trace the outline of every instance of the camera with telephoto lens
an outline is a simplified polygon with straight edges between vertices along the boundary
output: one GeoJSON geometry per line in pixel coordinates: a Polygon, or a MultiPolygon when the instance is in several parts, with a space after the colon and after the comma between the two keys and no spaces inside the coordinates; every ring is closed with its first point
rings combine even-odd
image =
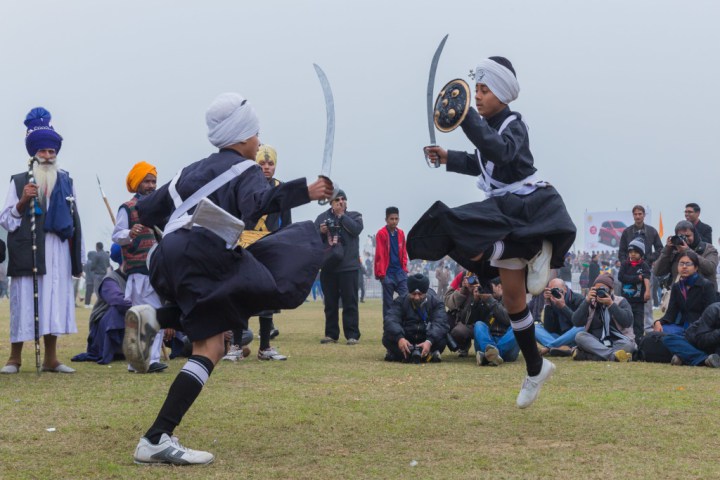
{"type": "Polygon", "coordinates": [[[551,295],[557,299],[561,299],[563,297],[563,293],[559,288],[555,287],[550,290],[551,295]]]}
{"type": "Polygon", "coordinates": [[[671,244],[674,246],[681,246],[688,243],[688,240],[686,235],[675,235],[671,237],[671,244]]]}
{"type": "Polygon", "coordinates": [[[410,354],[408,358],[410,363],[419,364],[423,362],[422,347],[417,345],[410,346],[410,354]]]}
{"type": "Polygon", "coordinates": [[[478,284],[478,277],[474,275],[467,277],[467,281],[470,286],[478,284]]]}
{"type": "Polygon", "coordinates": [[[599,288],[597,288],[595,292],[596,292],[596,296],[599,298],[605,298],[609,296],[609,293],[607,289],[603,287],[599,288]]]}

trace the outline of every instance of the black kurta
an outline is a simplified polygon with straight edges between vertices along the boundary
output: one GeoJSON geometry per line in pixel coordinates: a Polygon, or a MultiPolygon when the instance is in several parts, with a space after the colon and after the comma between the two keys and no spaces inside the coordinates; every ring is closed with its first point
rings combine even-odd
{"type": "MultiPolygon", "coordinates": [[[[438,260],[448,255],[465,268],[485,278],[491,278],[498,275],[497,269],[491,267],[488,261],[474,262],[469,259],[487,250],[498,240],[521,242],[539,240],[548,240],[554,245],[550,268],[561,268],[564,263],[564,256],[575,241],[576,228],[568,214],[562,198],[551,185],[538,187],[534,192],[524,195],[509,193],[499,196],[492,196],[483,201],[452,208],[437,200],[409,231],[407,242],[408,255],[412,259],[438,260]]],[[[519,115],[506,109],[486,121],[472,108],[461,125],[465,134],[478,149],[485,168],[492,162],[492,178],[507,184],[515,183],[535,173],[533,159],[529,149],[528,132],[519,115]],[[517,116],[502,133],[498,134],[499,127],[511,115],[517,116]]],[[[464,152],[448,151],[447,171],[478,176],[481,172],[478,157],[464,152]]]]}
{"type": "MultiPolygon", "coordinates": [[[[179,229],[165,236],[152,256],[150,266],[150,282],[163,300],[177,304],[182,312],[181,322],[186,333],[192,341],[204,339],[228,330],[247,328],[247,318],[261,310],[271,308],[296,308],[306,299],[323,259],[323,249],[320,237],[312,222],[299,222],[258,240],[247,249],[228,250],[223,240],[205,228],[179,229]]],[[[299,179],[273,187],[268,184],[259,166],[253,166],[207,197],[217,205],[252,226],[262,215],[292,208],[310,202],[305,179],[299,179]]],[[[183,200],[235,164],[246,160],[233,150],[223,150],[184,168],[175,188],[183,200]]],[[[174,208],[167,184],[138,202],[141,224],[163,227],[174,208]]]]}

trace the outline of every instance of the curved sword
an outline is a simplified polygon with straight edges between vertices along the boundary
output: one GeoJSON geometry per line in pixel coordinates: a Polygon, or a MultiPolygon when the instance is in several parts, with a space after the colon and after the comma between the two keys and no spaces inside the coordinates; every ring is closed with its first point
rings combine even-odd
{"type": "Polygon", "coordinates": [[[335,122],[334,100],[331,88],[327,77],[321,68],[317,64],[313,64],[322,88],[326,106],[326,113],[327,117],[325,143],[321,171],[321,175],[330,178],[332,158],[334,142],[335,122]]]}
{"type": "MultiPolygon", "coordinates": [[[[334,100],[331,88],[328,79],[324,72],[317,64],[313,64],[322,88],[326,106],[326,133],[324,150],[320,176],[330,178],[331,171],[335,128],[335,119],[334,100]]],[[[339,189],[337,184],[333,182],[334,191],[330,200],[335,197],[339,189]]],[[[322,205],[326,204],[328,200],[317,202],[322,205]]]]}
{"type": "MultiPolygon", "coordinates": [[[[439,59],[449,34],[446,34],[441,41],[434,54],[431,63],[428,81],[426,98],[427,102],[427,117],[430,141],[430,146],[435,146],[436,144],[435,128],[433,119],[434,115],[434,91],[435,77],[439,59]]],[[[431,161],[426,155],[426,160],[429,166],[437,168],[441,164],[431,161]]]]}

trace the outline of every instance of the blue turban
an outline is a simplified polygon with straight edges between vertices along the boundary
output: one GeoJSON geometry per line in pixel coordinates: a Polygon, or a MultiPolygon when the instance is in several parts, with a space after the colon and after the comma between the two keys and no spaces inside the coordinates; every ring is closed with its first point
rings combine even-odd
{"type": "Polygon", "coordinates": [[[26,139],[26,148],[30,156],[34,156],[40,149],[54,149],[59,152],[63,139],[54,129],[50,124],[52,118],[50,112],[42,107],[35,107],[27,115],[24,123],[27,128],[26,139]]]}
{"type": "Polygon", "coordinates": [[[114,243],[111,245],[110,254],[110,259],[114,262],[118,264],[122,264],[122,253],[121,246],[118,244],[114,243]]]}

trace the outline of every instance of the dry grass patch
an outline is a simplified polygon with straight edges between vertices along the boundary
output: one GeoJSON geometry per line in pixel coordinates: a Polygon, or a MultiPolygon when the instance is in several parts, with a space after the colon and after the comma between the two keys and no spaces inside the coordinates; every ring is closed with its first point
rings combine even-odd
{"type": "MultiPolygon", "coordinates": [[[[460,359],[447,353],[442,364],[418,366],[382,362],[380,301],[371,299],[361,306],[362,339],[358,346],[320,345],[324,323],[321,304],[311,303],[275,318],[281,334],[273,343],[290,359],[285,362],[260,362],[254,358],[258,343],[252,342],[253,356],[237,364],[221,363],[176,434],[189,447],[213,451],[216,463],[206,467],[140,467],[133,464],[131,455],[139,438],[153,420],[171,382],[185,361],[174,359],[166,373],[145,376],[126,373],[123,362],[104,366],[89,363],[75,364],[76,375],[35,374],[32,344],[26,344],[21,375],[0,376],[0,478],[276,478],[299,479],[354,478],[668,478],[715,478],[719,437],[716,420],[720,404],[719,372],[708,368],[672,367],[668,365],[577,362],[559,358],[557,373],[531,409],[519,410],[513,405],[524,374],[523,362],[479,369],[472,358],[460,359]]],[[[77,310],[80,333],[59,341],[63,362],[84,349],[88,310],[77,310]]],[[[0,306],[0,361],[9,355],[7,299],[0,306]]],[[[250,326],[257,332],[257,321],[253,319],[250,326]]]]}

